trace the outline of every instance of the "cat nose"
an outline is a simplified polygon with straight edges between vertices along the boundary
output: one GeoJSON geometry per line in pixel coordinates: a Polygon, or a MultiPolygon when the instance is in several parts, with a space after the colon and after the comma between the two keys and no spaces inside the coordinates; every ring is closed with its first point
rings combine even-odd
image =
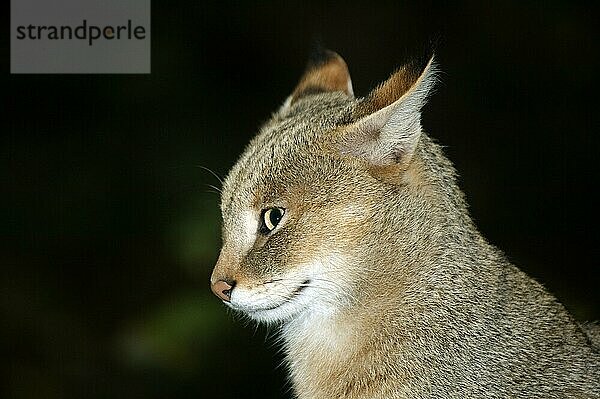
{"type": "Polygon", "coordinates": [[[219,280],[210,286],[214,294],[224,301],[229,302],[231,298],[231,292],[235,285],[235,281],[231,282],[231,284],[227,283],[227,281],[219,280]]]}

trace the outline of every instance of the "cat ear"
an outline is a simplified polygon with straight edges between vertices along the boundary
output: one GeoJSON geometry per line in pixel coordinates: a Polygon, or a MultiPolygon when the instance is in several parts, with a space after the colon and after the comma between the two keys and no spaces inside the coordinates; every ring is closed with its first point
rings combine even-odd
{"type": "Polygon", "coordinates": [[[289,107],[298,99],[306,95],[324,92],[331,92],[338,91],[346,93],[350,97],[354,97],[351,79],[346,63],[338,54],[332,51],[324,49],[316,49],[311,56],[305,71],[303,75],[292,93],[287,99],[282,107],[283,110],[289,107]]]}
{"type": "Polygon", "coordinates": [[[366,97],[358,103],[355,113],[356,121],[343,130],[340,142],[339,150],[342,154],[354,156],[364,159],[371,165],[375,167],[386,167],[394,165],[401,165],[406,166],[412,157],[421,133],[421,109],[424,105],[435,84],[437,71],[433,56],[422,70],[407,65],[392,74],[390,78],[375,89],[366,97]]]}

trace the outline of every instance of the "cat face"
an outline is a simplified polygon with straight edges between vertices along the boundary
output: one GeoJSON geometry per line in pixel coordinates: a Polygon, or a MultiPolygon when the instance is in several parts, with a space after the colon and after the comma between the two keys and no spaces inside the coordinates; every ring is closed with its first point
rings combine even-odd
{"type": "Polygon", "coordinates": [[[336,53],[327,52],[323,59],[309,68],[292,94],[281,108],[250,143],[224,182],[221,205],[223,221],[223,247],[211,278],[212,291],[229,306],[259,321],[278,322],[293,318],[308,310],[313,313],[331,312],[351,302],[354,282],[365,278],[366,271],[356,266],[374,249],[365,238],[385,222],[385,212],[380,212],[392,186],[386,179],[399,177],[412,157],[420,131],[419,109],[430,85],[419,76],[401,70],[364,99],[355,100],[346,65],[336,53]]]}

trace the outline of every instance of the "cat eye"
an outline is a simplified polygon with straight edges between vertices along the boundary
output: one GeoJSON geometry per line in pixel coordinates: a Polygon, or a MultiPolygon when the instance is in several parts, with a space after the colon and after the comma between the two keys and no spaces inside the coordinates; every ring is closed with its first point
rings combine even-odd
{"type": "Polygon", "coordinates": [[[262,210],[261,219],[260,233],[265,235],[269,233],[275,229],[283,217],[285,212],[285,208],[273,207],[262,210]]]}

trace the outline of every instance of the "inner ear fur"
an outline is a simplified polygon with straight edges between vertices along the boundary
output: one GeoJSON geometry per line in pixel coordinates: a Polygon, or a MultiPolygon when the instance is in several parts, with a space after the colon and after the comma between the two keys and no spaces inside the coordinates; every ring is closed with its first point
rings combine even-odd
{"type": "Polygon", "coordinates": [[[390,105],[398,100],[410,90],[416,83],[419,78],[425,69],[417,66],[415,62],[411,62],[400,67],[385,81],[381,83],[364,98],[362,99],[354,112],[355,121],[369,115],[390,105]]]}

